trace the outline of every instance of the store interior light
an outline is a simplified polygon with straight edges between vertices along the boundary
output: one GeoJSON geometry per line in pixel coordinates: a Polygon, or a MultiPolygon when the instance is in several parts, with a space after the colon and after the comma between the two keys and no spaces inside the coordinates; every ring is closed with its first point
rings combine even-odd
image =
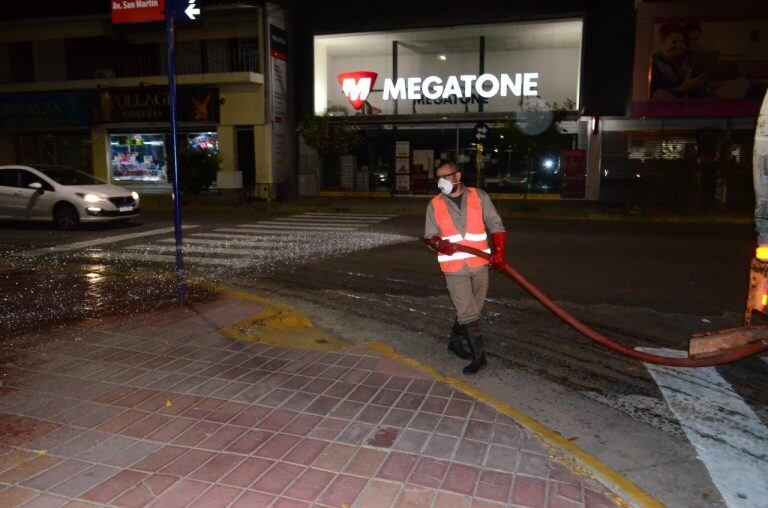
{"type": "Polygon", "coordinates": [[[447,58],[446,55],[440,54],[442,55],[438,55],[438,60],[442,61],[446,61],[447,58]]]}

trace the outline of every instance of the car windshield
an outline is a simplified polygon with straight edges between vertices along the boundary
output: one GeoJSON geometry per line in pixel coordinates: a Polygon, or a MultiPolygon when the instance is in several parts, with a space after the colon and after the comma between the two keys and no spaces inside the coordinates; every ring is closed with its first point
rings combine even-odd
{"type": "Polygon", "coordinates": [[[63,166],[48,166],[40,165],[35,168],[59,184],[67,186],[82,185],[93,185],[104,184],[105,182],[97,178],[92,175],[71,167],[63,166]]]}

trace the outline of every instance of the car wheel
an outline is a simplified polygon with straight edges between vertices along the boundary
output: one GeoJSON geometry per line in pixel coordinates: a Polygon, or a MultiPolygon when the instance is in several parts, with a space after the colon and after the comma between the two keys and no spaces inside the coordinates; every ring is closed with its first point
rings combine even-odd
{"type": "Polygon", "coordinates": [[[54,221],[56,225],[60,230],[69,231],[76,229],[79,224],[79,216],[77,210],[72,205],[64,204],[57,207],[54,212],[54,221]]]}

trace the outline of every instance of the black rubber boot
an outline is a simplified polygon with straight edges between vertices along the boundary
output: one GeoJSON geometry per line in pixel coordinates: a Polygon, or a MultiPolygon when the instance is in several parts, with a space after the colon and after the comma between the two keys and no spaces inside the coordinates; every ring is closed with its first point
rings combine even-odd
{"type": "Polygon", "coordinates": [[[480,328],[480,320],[466,324],[467,339],[472,359],[471,363],[464,367],[463,372],[465,374],[474,374],[487,365],[487,363],[483,341],[480,328]]]}
{"type": "Polygon", "coordinates": [[[466,336],[466,325],[460,325],[458,321],[454,321],[452,330],[447,349],[455,354],[461,359],[468,359],[472,356],[470,354],[463,345],[463,340],[466,336]]]}

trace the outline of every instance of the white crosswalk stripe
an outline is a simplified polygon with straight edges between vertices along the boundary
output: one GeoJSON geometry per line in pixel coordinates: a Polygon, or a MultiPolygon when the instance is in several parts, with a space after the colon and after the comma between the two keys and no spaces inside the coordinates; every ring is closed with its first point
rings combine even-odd
{"type": "Polygon", "coordinates": [[[357,229],[361,226],[351,225],[332,225],[334,226],[307,223],[309,224],[280,224],[258,223],[254,225],[242,225],[238,227],[247,230],[256,229],[279,230],[306,230],[339,231],[347,231],[357,229]]]}
{"type": "MultiPolygon", "coordinates": [[[[112,260],[125,261],[157,262],[166,263],[175,263],[176,259],[175,255],[149,254],[141,252],[134,252],[127,251],[121,253],[113,254],[101,260],[106,261],[112,260]]],[[[225,265],[229,267],[240,268],[247,268],[253,264],[252,260],[242,259],[231,259],[213,258],[194,256],[185,256],[184,260],[185,264],[200,265],[215,265],[220,266],[225,265]]]]}
{"type": "Polygon", "coordinates": [[[314,212],[307,212],[301,215],[301,217],[319,217],[342,218],[368,218],[380,220],[384,220],[396,217],[398,215],[372,214],[337,214],[314,212]]]}
{"type": "Polygon", "coordinates": [[[314,228],[300,229],[278,229],[245,227],[239,227],[235,228],[220,228],[215,230],[215,232],[219,232],[241,234],[248,234],[253,235],[257,234],[270,235],[294,236],[312,234],[321,235],[328,234],[330,231],[320,231],[314,228]]]}
{"type": "MultiPolygon", "coordinates": [[[[79,250],[107,244],[120,242],[132,239],[149,236],[164,234],[175,231],[173,227],[166,227],[152,230],[102,237],[79,242],[59,245],[21,252],[20,255],[30,257],[41,255],[58,253],[79,250]]],[[[197,228],[197,225],[185,225],[181,226],[183,230],[197,228]]]]}
{"type": "MultiPolygon", "coordinates": [[[[225,238],[184,238],[184,245],[191,244],[228,246],[235,246],[239,245],[253,247],[277,247],[283,244],[281,242],[275,241],[268,238],[251,240],[245,239],[233,239],[228,235],[219,235],[225,238]]],[[[167,238],[159,241],[158,243],[165,243],[174,244],[176,239],[171,238],[167,238]]],[[[250,235],[244,238],[251,238],[250,235]]]]}
{"type": "MultiPolygon", "coordinates": [[[[272,250],[271,248],[264,248],[258,249],[250,248],[246,249],[242,248],[226,248],[219,246],[209,246],[183,245],[182,250],[185,254],[190,253],[200,253],[214,255],[225,255],[230,254],[239,255],[243,255],[247,253],[253,255],[259,252],[266,253],[272,250]]],[[[175,252],[176,248],[175,245],[159,245],[145,244],[145,245],[126,246],[126,250],[132,251],[157,252],[175,252]]]]}
{"type": "MultiPolygon", "coordinates": [[[[709,472],[713,482],[720,492],[728,507],[763,507],[768,496],[768,429],[752,409],[719,373],[716,368],[672,368],[646,364],[647,369],[657,384],[664,398],[680,424],[686,436],[709,472]]],[[[665,349],[637,348],[647,352],[669,356],[685,357],[685,352],[665,349]]]]}
{"type": "MultiPolygon", "coordinates": [[[[253,232],[249,232],[237,229],[233,229],[231,233],[222,232],[202,233],[190,235],[190,237],[195,238],[207,239],[212,241],[233,240],[266,241],[277,241],[282,242],[287,237],[296,237],[298,234],[289,232],[279,233],[269,233],[262,236],[254,236],[253,232]]],[[[168,241],[175,242],[173,238],[160,240],[163,242],[168,241]]]]}
{"type": "MultiPolygon", "coordinates": [[[[390,219],[397,215],[308,213],[249,223],[219,227],[210,232],[195,232],[184,239],[183,251],[185,263],[232,268],[249,268],[267,262],[283,259],[312,259],[320,255],[347,252],[390,243],[405,241],[406,237],[372,232],[369,227],[390,219]]],[[[167,236],[154,241],[127,246],[117,253],[104,256],[109,259],[145,262],[175,263],[175,240],[173,236],[167,236]]]]}
{"type": "Polygon", "coordinates": [[[279,223],[303,223],[326,224],[348,224],[365,225],[380,222],[381,219],[360,218],[358,219],[340,219],[324,218],[302,217],[286,217],[275,219],[270,222],[279,223]]]}

